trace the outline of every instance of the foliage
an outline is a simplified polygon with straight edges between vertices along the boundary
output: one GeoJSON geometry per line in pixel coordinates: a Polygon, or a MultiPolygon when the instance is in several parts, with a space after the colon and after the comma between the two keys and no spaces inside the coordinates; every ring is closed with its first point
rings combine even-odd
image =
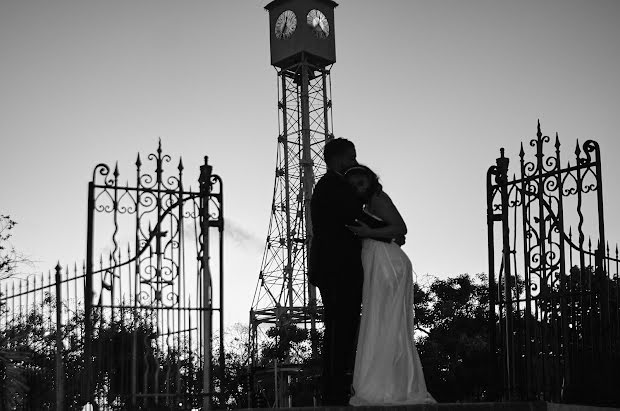
{"type": "Polygon", "coordinates": [[[479,275],[477,280],[465,274],[452,278],[436,279],[425,289],[415,288],[415,302],[416,326],[425,333],[417,339],[417,346],[422,363],[429,392],[440,402],[473,401],[487,400],[488,391],[490,360],[488,344],[488,291],[484,275],[479,275]]]}
{"type": "MultiPolygon", "coordinates": [[[[516,378],[516,390],[523,396],[533,396],[526,390],[551,390],[550,385],[561,384],[561,400],[568,403],[609,406],[619,406],[620,395],[614,382],[620,365],[620,356],[617,349],[620,333],[617,325],[620,281],[591,266],[581,268],[574,266],[564,275],[558,275],[536,284],[532,289],[536,301],[530,303],[531,309],[527,311],[525,302],[519,311],[513,312],[512,328],[515,335],[525,335],[527,329],[532,337],[529,345],[524,338],[514,338],[514,350],[518,353],[534,353],[529,359],[530,375],[527,369],[527,359],[517,360],[514,366],[516,378]],[[545,370],[544,374],[535,370],[545,370]]],[[[559,388],[554,387],[557,393],[559,388]]]]}
{"type": "Polygon", "coordinates": [[[11,231],[17,223],[7,215],[0,215],[0,279],[3,279],[7,277],[12,273],[15,266],[15,262],[17,258],[15,248],[8,242],[12,235],[11,231]]]}
{"type": "Polygon", "coordinates": [[[310,358],[312,349],[310,342],[311,338],[310,330],[304,329],[290,323],[279,327],[272,327],[266,331],[268,339],[262,346],[261,365],[269,364],[276,359],[281,363],[301,363],[310,358]]]}
{"type": "Polygon", "coordinates": [[[17,251],[10,241],[12,237],[12,231],[18,223],[8,215],[4,215],[0,214],[0,281],[10,277],[15,274],[18,267],[23,264],[32,265],[32,261],[21,253],[17,251]]]}
{"type": "Polygon", "coordinates": [[[21,364],[28,359],[27,354],[16,349],[16,348],[27,336],[26,332],[16,333],[8,333],[3,330],[0,333],[0,409],[12,409],[16,404],[16,399],[21,392],[25,392],[28,388],[27,384],[24,377],[24,372],[21,364]]]}
{"type": "MultiPolygon", "coordinates": [[[[28,354],[19,349],[21,342],[27,337],[28,329],[24,328],[14,332],[7,332],[6,326],[0,330],[0,408],[9,409],[14,406],[19,393],[25,391],[28,387],[25,379],[23,363],[28,359],[28,354]]],[[[17,223],[7,215],[0,215],[0,280],[8,278],[13,274],[18,263],[26,261],[15,249],[10,243],[11,232],[17,223]]],[[[6,308],[0,291],[0,315],[5,312],[6,308]]]]}
{"type": "Polygon", "coordinates": [[[290,396],[293,406],[312,406],[319,388],[319,377],[322,368],[321,359],[321,350],[323,335],[322,330],[314,331],[300,327],[284,318],[280,326],[273,326],[266,331],[266,339],[260,344],[258,357],[255,364],[253,384],[254,406],[264,407],[275,404],[275,386],[274,371],[276,367],[280,370],[284,370],[277,382],[284,390],[280,401],[285,401],[290,396]]]}
{"type": "MultiPolygon", "coordinates": [[[[464,275],[443,279],[434,278],[425,285],[414,284],[416,341],[429,391],[439,402],[488,401],[493,360],[489,355],[488,300],[487,277],[464,275]]],[[[203,373],[198,357],[188,342],[180,339],[169,345],[162,343],[162,336],[157,337],[151,318],[132,314],[127,310],[119,315],[103,315],[96,310],[93,319],[92,361],[93,389],[114,409],[156,409],[153,400],[140,400],[136,408],[131,403],[132,383],[130,379],[132,359],[136,353],[136,385],[139,391],[147,389],[189,394],[180,400],[181,407],[199,407],[203,373]]],[[[49,294],[27,312],[15,316],[0,332],[0,408],[11,409],[17,406],[38,409],[53,408],[55,397],[55,300],[49,294]]],[[[267,330],[266,337],[259,348],[254,386],[264,400],[263,407],[274,402],[273,366],[288,367],[291,371],[291,380],[286,385],[287,394],[292,396],[294,406],[312,405],[318,386],[321,365],[320,360],[321,332],[314,333],[290,323],[267,330]],[[312,344],[319,346],[319,352],[312,353],[312,344]]],[[[250,381],[250,352],[248,326],[236,324],[226,330],[224,343],[225,355],[224,379],[220,379],[219,341],[213,340],[214,354],[211,372],[214,377],[214,390],[222,395],[214,397],[214,408],[248,408],[250,381]]],[[[85,376],[84,367],[84,312],[79,310],[65,319],[62,357],[65,371],[65,407],[69,410],[78,410],[83,402],[85,376]]],[[[618,280],[606,282],[589,267],[585,274],[574,268],[567,277],[566,285],[571,291],[592,290],[596,296],[603,287],[609,290],[608,300],[618,301],[618,280]]],[[[558,317],[545,314],[557,309],[561,290],[555,285],[540,289],[542,304],[538,319],[530,318],[538,329],[550,329],[539,325],[558,321],[558,317]]],[[[571,318],[571,332],[581,332],[600,326],[595,315],[594,319],[571,318]]],[[[600,301],[595,299],[582,307],[595,314],[600,301]]],[[[520,311],[515,320],[515,328],[524,327],[526,319],[520,311]]],[[[575,401],[583,401],[582,394],[567,386],[575,401]]],[[[576,309],[587,302],[575,299],[572,307],[576,309]]],[[[592,371],[587,375],[598,381],[592,371]]]]}
{"type": "MultiPolygon", "coordinates": [[[[187,355],[172,351],[157,357],[153,354],[154,332],[144,318],[134,318],[132,323],[126,318],[105,319],[96,313],[92,320],[95,325],[92,343],[93,351],[91,368],[94,378],[94,389],[117,409],[132,409],[129,401],[131,389],[128,377],[133,345],[129,342],[136,337],[137,369],[142,370],[148,367],[160,369],[158,382],[162,382],[171,370],[187,359],[187,355]]],[[[19,354],[19,364],[24,382],[5,396],[13,399],[13,404],[5,403],[4,409],[15,407],[29,409],[54,409],[56,390],[56,325],[54,320],[56,305],[49,292],[38,305],[29,307],[27,312],[15,315],[0,335],[9,336],[11,352],[19,354]]],[[[63,327],[64,344],[62,352],[64,375],[64,402],[66,410],[80,410],[85,401],[83,397],[86,378],[84,366],[84,311],[78,311],[65,320],[63,327]]],[[[151,373],[145,383],[145,372],[137,372],[138,387],[151,386],[157,383],[151,373]]],[[[144,407],[149,408],[152,404],[148,399],[144,407]]],[[[166,387],[174,392],[176,386],[166,387]]]]}
{"type": "Polygon", "coordinates": [[[214,344],[218,347],[214,356],[214,374],[216,377],[216,390],[224,393],[223,398],[217,398],[214,405],[219,408],[237,409],[238,408],[248,408],[249,355],[250,351],[249,346],[249,334],[247,325],[237,323],[226,330],[224,335],[225,339],[224,349],[225,351],[225,377],[223,383],[220,380],[221,371],[219,363],[219,340],[215,339],[214,344]]]}
{"type": "Polygon", "coordinates": [[[49,317],[45,315],[51,311],[41,309],[50,303],[49,294],[39,306],[33,307],[30,311],[15,316],[2,331],[2,335],[7,342],[6,349],[17,361],[13,362],[13,366],[17,369],[22,382],[12,393],[14,405],[24,407],[28,409],[47,409],[52,406],[54,399],[54,386],[53,381],[54,369],[55,337],[49,326],[49,317]]]}

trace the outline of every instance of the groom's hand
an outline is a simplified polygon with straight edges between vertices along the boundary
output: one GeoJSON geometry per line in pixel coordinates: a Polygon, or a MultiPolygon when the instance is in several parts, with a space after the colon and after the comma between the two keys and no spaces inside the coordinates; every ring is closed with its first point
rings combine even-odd
{"type": "Polygon", "coordinates": [[[363,222],[359,220],[355,220],[358,225],[354,226],[348,225],[345,226],[356,235],[360,237],[370,237],[372,234],[372,230],[368,225],[363,222]]]}

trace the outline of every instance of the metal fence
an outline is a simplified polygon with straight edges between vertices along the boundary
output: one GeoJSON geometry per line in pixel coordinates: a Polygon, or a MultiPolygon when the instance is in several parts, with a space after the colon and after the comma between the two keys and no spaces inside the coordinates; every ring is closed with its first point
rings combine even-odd
{"type": "Polygon", "coordinates": [[[601,150],[595,141],[589,140],[575,148],[573,159],[565,166],[561,165],[560,141],[557,135],[552,145],[551,138],[542,134],[539,123],[536,137],[528,144],[535,149],[534,159],[528,160],[522,144],[519,154],[519,173],[509,176],[509,161],[501,148],[501,155],[487,173],[487,210],[488,222],[491,349],[496,359],[496,396],[506,399],[541,399],[560,402],[599,404],[620,404],[620,400],[615,387],[620,376],[620,340],[619,263],[618,246],[610,247],[605,237],[601,164],[601,150]]]}
{"type": "Polygon", "coordinates": [[[121,184],[119,169],[102,163],[96,166],[88,188],[87,257],[82,267],[62,268],[59,264],[53,274],[8,279],[0,288],[2,350],[12,357],[6,372],[17,377],[3,392],[12,397],[12,408],[21,410],[80,409],[88,402],[96,409],[208,409],[221,404],[224,367],[223,342],[223,202],[222,181],[212,170],[206,159],[201,167],[197,190],[186,189],[183,184],[183,163],[179,161],[175,175],[165,177],[164,164],[170,162],[170,157],[162,153],[161,141],[156,152],[146,157],[154,166],[154,174],[146,173],[139,155],[136,162],[135,185],[121,184]],[[212,348],[213,313],[219,314],[219,348],[212,348]],[[219,358],[218,365],[213,362],[214,352],[219,358]]]}

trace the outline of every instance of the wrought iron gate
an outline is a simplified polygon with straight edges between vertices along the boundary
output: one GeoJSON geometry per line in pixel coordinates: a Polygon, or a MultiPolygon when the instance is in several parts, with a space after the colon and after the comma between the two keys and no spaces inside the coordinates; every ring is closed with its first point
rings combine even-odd
{"type": "Polygon", "coordinates": [[[501,148],[501,155],[487,173],[487,205],[491,349],[497,360],[495,366],[496,395],[505,399],[541,399],[561,402],[611,404],[620,401],[615,386],[620,376],[620,339],[618,259],[618,246],[611,250],[605,238],[600,150],[598,143],[591,140],[576,146],[574,161],[562,169],[558,134],[551,148],[551,138],[542,134],[539,122],[537,136],[528,143],[535,151],[535,160],[526,159],[522,143],[519,155],[520,173],[509,178],[509,161],[501,148]],[[545,148],[554,150],[551,155],[545,154],[545,148]]]}
{"type": "Polygon", "coordinates": [[[164,165],[172,160],[169,155],[162,154],[161,140],[156,152],[149,155],[147,161],[155,166],[154,174],[145,173],[139,154],[135,164],[137,172],[134,185],[122,184],[117,166],[112,170],[106,163],[95,166],[88,193],[88,227],[85,287],[85,321],[84,362],[87,376],[83,388],[84,398],[104,409],[153,409],[163,406],[174,409],[210,408],[216,391],[221,392],[224,368],[223,335],[223,206],[222,179],[213,173],[206,157],[200,169],[199,190],[186,189],[183,183],[184,164],[179,161],[175,175],[164,176],[164,165]],[[213,311],[219,312],[219,387],[213,387],[212,343],[213,311]],[[213,263],[210,251],[216,247],[220,253],[214,255],[219,275],[213,276],[210,267],[213,263]],[[217,229],[217,241],[211,241],[210,227],[217,229]],[[105,250],[105,255],[95,256],[95,250],[105,250]]]}

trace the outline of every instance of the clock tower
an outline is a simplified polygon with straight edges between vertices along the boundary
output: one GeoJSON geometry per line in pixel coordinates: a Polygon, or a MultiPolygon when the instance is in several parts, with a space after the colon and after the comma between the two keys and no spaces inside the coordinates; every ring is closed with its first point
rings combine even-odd
{"type": "MultiPolygon", "coordinates": [[[[277,161],[269,228],[258,280],[250,312],[251,376],[253,380],[250,387],[261,386],[264,392],[270,392],[268,401],[276,407],[311,405],[297,403],[293,394],[287,391],[293,379],[300,386],[312,389],[303,376],[308,371],[296,363],[295,356],[287,352],[267,368],[257,366],[256,361],[260,342],[265,340],[267,329],[276,328],[279,353],[291,346],[289,335],[299,328],[306,330],[315,338],[317,326],[322,320],[322,305],[315,289],[307,280],[308,250],[312,235],[312,225],[310,213],[310,199],[316,178],[322,176],[327,171],[323,159],[323,147],[333,136],[331,129],[331,90],[330,67],[336,61],[334,11],[337,4],[330,0],[274,0],[265,7],[269,16],[270,62],[277,69],[278,83],[278,116],[277,161]]],[[[312,355],[317,356],[318,342],[312,339],[312,355]]],[[[311,397],[311,392],[299,396],[311,397]]]]}
{"type": "Polygon", "coordinates": [[[338,5],[330,0],[277,0],[270,3],[265,7],[269,14],[271,65],[282,68],[289,66],[293,63],[301,61],[304,56],[311,63],[325,66],[335,63],[335,41],[334,8],[338,5]]]}

